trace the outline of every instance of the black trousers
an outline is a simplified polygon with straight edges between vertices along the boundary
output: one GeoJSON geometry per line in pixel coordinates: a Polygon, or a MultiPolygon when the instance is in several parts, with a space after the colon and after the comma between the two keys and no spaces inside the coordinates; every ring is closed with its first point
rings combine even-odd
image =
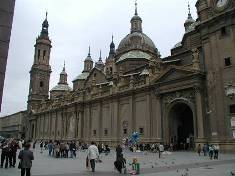
{"type": "Polygon", "coordinates": [[[4,161],[5,159],[5,168],[9,167],[8,166],[9,158],[9,154],[3,153],[1,155],[1,167],[3,167],[4,161]]]}
{"type": "Polygon", "coordinates": [[[26,176],[31,176],[31,168],[21,168],[21,176],[25,176],[25,172],[26,174],[26,176]]]}
{"type": "Polygon", "coordinates": [[[90,159],[91,169],[92,167],[92,172],[96,171],[95,170],[95,159],[90,159]]]}
{"type": "Polygon", "coordinates": [[[16,153],[10,153],[9,160],[10,166],[15,166],[16,162],[16,153]]]}

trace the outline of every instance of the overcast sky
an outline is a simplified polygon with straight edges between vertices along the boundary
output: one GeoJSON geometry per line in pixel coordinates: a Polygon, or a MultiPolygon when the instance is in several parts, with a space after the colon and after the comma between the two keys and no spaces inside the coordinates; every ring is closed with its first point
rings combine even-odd
{"type": "MultiPolygon", "coordinates": [[[[59,74],[62,70],[64,59],[66,63],[66,70],[68,74],[68,82],[72,88],[72,81],[83,69],[83,62],[87,55],[89,44],[91,47],[91,54],[94,61],[97,61],[99,57],[99,51],[101,48],[103,61],[108,54],[112,33],[114,36],[114,41],[117,49],[119,43],[130,31],[130,20],[134,13],[134,0],[16,0],[15,11],[10,44],[3,96],[2,109],[1,116],[2,116],[26,109],[29,83],[29,74],[33,61],[35,39],[40,34],[42,21],[45,19],[45,12],[48,11],[49,31],[49,35],[52,42],[52,47],[50,63],[52,68],[50,83],[50,89],[58,83],[59,79],[59,74]]],[[[187,0],[138,0],[138,13],[143,21],[143,32],[149,36],[154,42],[163,57],[170,55],[170,49],[181,40],[184,34],[184,23],[188,14],[187,0]]],[[[197,0],[189,0],[193,17],[195,19],[197,18],[195,4],[197,0]]]]}

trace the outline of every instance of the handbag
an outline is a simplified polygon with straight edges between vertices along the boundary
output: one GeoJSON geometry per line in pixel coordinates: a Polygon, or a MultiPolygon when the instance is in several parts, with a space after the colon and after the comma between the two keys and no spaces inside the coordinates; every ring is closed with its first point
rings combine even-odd
{"type": "Polygon", "coordinates": [[[18,164],[18,169],[21,169],[22,167],[22,161],[20,160],[18,164]]]}

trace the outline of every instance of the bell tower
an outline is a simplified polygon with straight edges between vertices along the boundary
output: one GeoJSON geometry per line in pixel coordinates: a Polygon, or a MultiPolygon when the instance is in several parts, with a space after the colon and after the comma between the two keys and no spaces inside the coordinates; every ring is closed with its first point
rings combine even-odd
{"type": "Polygon", "coordinates": [[[209,17],[209,10],[208,1],[206,0],[198,0],[196,3],[197,12],[199,20],[200,21],[204,21],[208,19],[209,17]]]}
{"type": "Polygon", "coordinates": [[[48,29],[49,25],[47,19],[47,14],[46,12],[46,17],[42,24],[42,27],[40,35],[38,36],[36,40],[36,44],[34,45],[35,49],[34,54],[34,59],[33,64],[31,68],[30,75],[30,83],[29,87],[28,104],[28,110],[33,110],[38,107],[37,106],[40,101],[48,99],[49,89],[49,83],[51,71],[51,67],[49,64],[51,47],[51,42],[48,35],[48,29]]]}

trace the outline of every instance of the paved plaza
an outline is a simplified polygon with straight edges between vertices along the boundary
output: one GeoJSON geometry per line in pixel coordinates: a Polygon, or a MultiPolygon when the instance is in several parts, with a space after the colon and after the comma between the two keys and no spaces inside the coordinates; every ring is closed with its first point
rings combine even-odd
{"type": "MultiPolygon", "coordinates": [[[[160,160],[157,153],[132,153],[126,150],[125,149],[124,155],[127,160],[127,166],[129,170],[131,167],[130,165],[132,158],[137,157],[140,163],[141,167],[141,175],[152,176],[219,176],[231,176],[231,172],[235,172],[235,154],[219,154],[219,160],[211,160],[207,157],[201,156],[199,157],[196,153],[192,152],[176,152],[165,154],[160,160]]],[[[102,163],[96,164],[96,173],[92,173],[86,169],[85,164],[86,152],[77,152],[77,158],[73,159],[69,158],[54,158],[48,156],[48,151],[44,151],[42,155],[39,150],[35,149],[34,151],[35,159],[33,162],[32,175],[37,176],[41,175],[44,176],[76,176],[81,175],[88,176],[90,175],[99,176],[120,175],[114,169],[113,163],[115,159],[115,151],[111,151],[111,153],[106,157],[103,153],[101,156],[102,163]]],[[[9,169],[2,168],[0,171],[0,176],[15,176],[20,175],[20,170],[16,168],[7,168],[9,169]]]]}

